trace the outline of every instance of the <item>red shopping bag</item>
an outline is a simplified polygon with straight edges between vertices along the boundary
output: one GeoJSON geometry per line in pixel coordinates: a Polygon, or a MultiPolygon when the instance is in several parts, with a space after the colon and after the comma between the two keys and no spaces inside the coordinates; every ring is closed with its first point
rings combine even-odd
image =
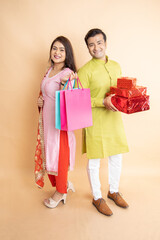
{"type": "Polygon", "coordinates": [[[91,102],[90,89],[84,89],[79,79],[77,79],[78,88],[76,90],[72,87],[70,79],[69,78],[68,85],[70,84],[71,88],[71,89],[64,90],[60,92],[60,108],[61,126],[61,130],[70,131],[87,127],[92,126],[92,115],[91,102]],[[82,88],[80,88],[79,84],[80,84],[82,88]]]}

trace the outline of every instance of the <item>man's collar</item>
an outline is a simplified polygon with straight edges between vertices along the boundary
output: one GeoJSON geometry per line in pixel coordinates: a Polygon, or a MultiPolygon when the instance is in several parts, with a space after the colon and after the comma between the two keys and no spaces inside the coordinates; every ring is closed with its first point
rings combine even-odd
{"type": "Polygon", "coordinates": [[[95,58],[92,58],[93,61],[97,63],[105,65],[108,61],[108,56],[106,54],[106,63],[104,60],[95,58]]]}

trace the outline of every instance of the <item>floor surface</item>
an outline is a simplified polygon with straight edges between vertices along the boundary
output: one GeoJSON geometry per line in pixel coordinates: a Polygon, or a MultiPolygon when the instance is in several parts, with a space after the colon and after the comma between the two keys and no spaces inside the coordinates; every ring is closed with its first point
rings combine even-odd
{"type": "Polygon", "coordinates": [[[113,213],[111,217],[100,214],[92,204],[92,197],[87,175],[85,168],[78,168],[69,173],[69,178],[74,184],[76,191],[75,193],[69,191],[67,198],[67,202],[65,205],[61,202],[56,209],[48,209],[43,204],[43,200],[51,195],[53,191],[46,175],[45,180],[45,186],[43,190],[39,189],[34,183],[34,176],[32,170],[10,172],[7,176],[5,172],[1,172],[0,176],[1,182],[1,191],[2,195],[0,201],[1,214],[0,231],[0,239],[7,240],[48,240],[52,239],[59,240],[65,239],[84,240],[115,240],[119,239],[126,240],[160,240],[160,193],[159,189],[160,181],[160,176],[156,170],[138,171],[135,169],[128,169],[124,167],[121,178],[120,187],[120,191],[125,199],[131,206],[127,209],[122,209],[115,205],[113,201],[107,199],[108,183],[106,171],[108,170],[102,165],[100,172],[102,193],[113,213]]]}

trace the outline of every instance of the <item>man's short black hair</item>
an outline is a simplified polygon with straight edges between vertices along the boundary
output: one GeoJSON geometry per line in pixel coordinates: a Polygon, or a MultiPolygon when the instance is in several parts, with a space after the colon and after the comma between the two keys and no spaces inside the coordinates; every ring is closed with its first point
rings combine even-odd
{"type": "Polygon", "coordinates": [[[88,47],[88,38],[93,37],[98,34],[102,34],[105,42],[106,42],[107,38],[105,33],[100,29],[96,28],[92,29],[86,34],[85,39],[86,44],[88,47]]]}

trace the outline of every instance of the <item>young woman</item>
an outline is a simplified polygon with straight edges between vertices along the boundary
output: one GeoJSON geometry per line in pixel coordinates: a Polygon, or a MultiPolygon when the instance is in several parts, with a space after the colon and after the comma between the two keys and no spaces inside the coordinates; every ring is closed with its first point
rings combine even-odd
{"type": "Polygon", "coordinates": [[[38,99],[38,106],[40,110],[39,130],[38,135],[36,153],[37,153],[35,157],[36,167],[35,171],[36,177],[36,182],[39,187],[43,187],[44,184],[43,179],[44,171],[46,171],[48,175],[50,181],[53,187],[56,187],[56,191],[54,193],[49,199],[44,199],[44,205],[50,208],[54,208],[58,205],[60,201],[66,202],[67,193],[70,188],[73,192],[74,190],[73,184],[67,180],[68,174],[68,169],[73,170],[75,159],[75,151],[76,143],[74,133],[72,132],[61,131],[55,128],[55,95],[56,91],[61,89],[61,85],[65,85],[64,84],[70,76],[71,81],[77,77],[75,63],[71,44],[68,39],[62,36],[58,36],[52,43],[50,49],[50,55],[49,59],[51,66],[47,72],[41,84],[41,93],[38,99]],[[42,141],[44,136],[44,142],[42,141]]]}

